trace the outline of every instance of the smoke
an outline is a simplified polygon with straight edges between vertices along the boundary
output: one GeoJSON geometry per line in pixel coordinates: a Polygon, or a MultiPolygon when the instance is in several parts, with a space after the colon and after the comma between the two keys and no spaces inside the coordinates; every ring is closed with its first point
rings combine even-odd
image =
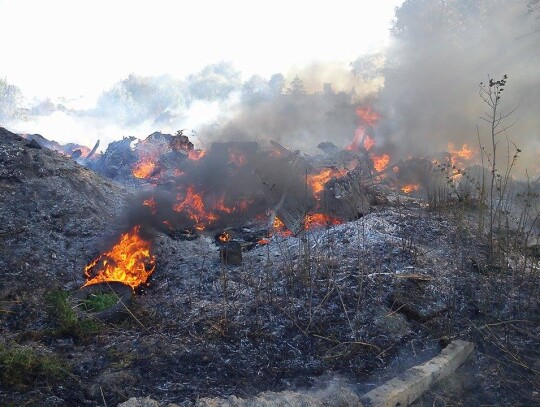
{"type": "MultiPolygon", "coordinates": [[[[510,139],[523,151],[519,160],[520,168],[538,169],[540,118],[538,114],[540,95],[539,12],[538,8],[529,10],[529,0],[503,1],[480,0],[476,1],[455,0],[450,2],[408,0],[397,10],[393,30],[393,41],[387,53],[384,73],[384,86],[374,107],[384,116],[376,130],[377,139],[384,141],[398,156],[425,155],[447,150],[449,141],[460,147],[464,143],[474,146],[478,144],[476,128],[478,123],[482,145],[489,147],[489,125],[479,118],[489,109],[479,96],[479,82],[488,83],[488,76],[496,80],[507,74],[509,78],[501,99],[499,113],[505,114],[518,106],[505,123],[509,125],[518,120],[506,133],[510,139]]],[[[499,151],[506,151],[505,133],[499,134],[499,151]]]]}
{"type": "Polygon", "coordinates": [[[320,142],[329,141],[340,147],[350,144],[359,121],[355,113],[355,106],[359,103],[367,103],[381,86],[381,81],[379,77],[366,82],[363,77],[352,75],[350,68],[335,64],[314,64],[290,73],[286,76],[277,73],[268,79],[256,75],[247,80],[242,88],[241,101],[223,120],[201,127],[200,137],[208,142],[223,140],[253,140],[261,142],[272,140],[280,142],[290,149],[298,149],[304,152],[313,153],[317,151],[316,147],[320,142]]]}
{"type": "Polygon", "coordinates": [[[62,144],[70,142],[91,146],[100,138],[102,146],[106,147],[109,143],[125,136],[134,135],[141,138],[157,130],[174,133],[178,129],[186,127],[196,128],[202,124],[216,119],[221,111],[227,111],[241,85],[240,72],[234,69],[230,63],[211,64],[182,80],[176,79],[169,75],[155,76],[143,76],[132,74],[115,84],[99,96],[92,106],[81,107],[81,100],[40,100],[24,101],[20,92],[15,86],[0,81],[0,119],[2,124],[19,133],[39,133],[62,144]]]}

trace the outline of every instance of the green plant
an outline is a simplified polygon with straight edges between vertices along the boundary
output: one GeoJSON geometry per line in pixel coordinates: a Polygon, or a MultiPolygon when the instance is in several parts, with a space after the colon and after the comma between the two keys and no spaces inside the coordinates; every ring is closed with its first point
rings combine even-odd
{"type": "Polygon", "coordinates": [[[97,294],[93,294],[89,295],[87,299],[83,301],[81,305],[84,310],[88,312],[98,312],[103,311],[109,308],[118,302],[118,296],[113,293],[101,293],[97,294]]]}
{"type": "MultiPolygon", "coordinates": [[[[77,338],[84,338],[94,334],[100,331],[101,325],[95,320],[80,318],[74,310],[69,300],[69,294],[63,290],[56,290],[51,292],[45,297],[48,304],[48,313],[55,322],[57,326],[56,334],[70,336],[77,338]]],[[[103,303],[105,300],[99,300],[99,303],[103,303]]]]}
{"type": "Polygon", "coordinates": [[[10,387],[27,385],[37,380],[57,380],[65,377],[68,372],[65,364],[57,357],[53,355],[39,353],[34,349],[28,346],[10,345],[12,346],[0,345],[0,379],[3,384],[10,387]]]}

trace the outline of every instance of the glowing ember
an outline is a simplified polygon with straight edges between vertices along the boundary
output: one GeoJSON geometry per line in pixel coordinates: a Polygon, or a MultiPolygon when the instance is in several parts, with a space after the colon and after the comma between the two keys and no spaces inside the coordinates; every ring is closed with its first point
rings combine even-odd
{"type": "Polygon", "coordinates": [[[83,285],[86,286],[104,282],[119,282],[128,285],[134,289],[146,283],[153,272],[155,268],[155,257],[150,254],[150,242],[144,240],[139,236],[140,226],[135,226],[130,232],[122,234],[119,241],[110,251],[103,254],[86,266],[84,271],[85,277],[89,280],[83,285]]]}
{"type": "Polygon", "coordinates": [[[270,240],[266,239],[261,239],[257,241],[257,244],[260,245],[266,245],[270,243],[270,240]]]}
{"type": "Polygon", "coordinates": [[[335,178],[340,178],[345,174],[336,169],[328,168],[323,168],[319,173],[315,174],[311,174],[307,176],[307,182],[317,199],[320,199],[320,194],[324,189],[325,185],[330,179],[335,178]]]}
{"type": "Polygon", "coordinates": [[[341,220],[322,213],[317,213],[311,214],[306,215],[305,221],[305,225],[306,229],[310,229],[316,227],[321,227],[325,226],[338,225],[342,223],[341,220]]]}
{"type": "Polygon", "coordinates": [[[387,167],[390,161],[390,157],[388,154],[384,154],[380,155],[371,154],[370,156],[373,162],[374,167],[377,172],[381,172],[382,171],[387,167]]]}
{"type": "Polygon", "coordinates": [[[401,191],[407,194],[418,191],[421,188],[419,184],[407,184],[401,187],[401,191]]]}
{"type": "Polygon", "coordinates": [[[152,161],[148,159],[138,162],[135,166],[135,168],[133,168],[132,172],[135,177],[141,179],[146,179],[151,177],[153,173],[156,168],[156,164],[152,161]]]}
{"type": "Polygon", "coordinates": [[[195,160],[195,161],[199,160],[205,156],[206,155],[206,151],[204,150],[190,150],[188,153],[188,158],[191,160],[195,160]]]}

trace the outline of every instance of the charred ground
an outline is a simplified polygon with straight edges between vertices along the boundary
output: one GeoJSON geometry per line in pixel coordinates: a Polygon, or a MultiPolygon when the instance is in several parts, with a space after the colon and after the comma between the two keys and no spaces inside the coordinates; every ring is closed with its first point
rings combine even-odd
{"type": "Polygon", "coordinates": [[[484,239],[477,236],[477,209],[455,200],[428,206],[423,199],[407,198],[380,184],[376,195],[386,197],[361,218],[335,226],[310,230],[301,237],[273,237],[270,244],[244,252],[241,266],[222,265],[213,236],[201,236],[194,240],[175,240],[165,233],[156,232],[152,242],[157,262],[151,285],[136,296],[128,317],[116,323],[69,321],[69,311],[62,307],[62,299],[78,290],[84,282],[83,268],[124,229],[122,212],[135,191],[99,176],[63,156],[2,130],[0,141],[0,237],[2,276],[0,283],[0,362],[2,369],[0,399],[4,405],[114,405],[130,397],[150,395],[160,401],[192,406],[199,397],[252,396],[262,391],[315,387],[329,377],[339,376],[361,391],[437,350],[446,341],[456,337],[473,341],[477,347],[476,357],[458,378],[429,394],[417,405],[532,405],[540,401],[537,390],[540,385],[538,247],[523,248],[506,241],[505,263],[493,263],[484,239]],[[15,368],[28,374],[18,377],[7,375],[15,368]]]}

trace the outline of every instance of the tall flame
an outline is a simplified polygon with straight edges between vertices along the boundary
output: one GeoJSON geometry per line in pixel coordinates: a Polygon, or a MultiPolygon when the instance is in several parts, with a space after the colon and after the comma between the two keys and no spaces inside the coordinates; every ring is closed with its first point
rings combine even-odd
{"type": "Polygon", "coordinates": [[[376,112],[372,110],[371,106],[366,107],[356,107],[356,114],[360,122],[355,130],[355,134],[353,140],[346,148],[346,150],[353,151],[358,151],[359,148],[363,140],[364,147],[368,152],[375,143],[373,139],[369,135],[367,132],[367,127],[374,127],[378,122],[381,116],[376,112]]]}
{"type": "Polygon", "coordinates": [[[101,255],[85,267],[84,273],[87,280],[84,286],[105,282],[119,282],[128,285],[134,289],[146,283],[154,271],[155,267],[155,257],[150,254],[151,243],[142,239],[139,234],[140,230],[140,226],[134,226],[130,232],[122,234],[118,243],[109,251],[101,255]]]}

